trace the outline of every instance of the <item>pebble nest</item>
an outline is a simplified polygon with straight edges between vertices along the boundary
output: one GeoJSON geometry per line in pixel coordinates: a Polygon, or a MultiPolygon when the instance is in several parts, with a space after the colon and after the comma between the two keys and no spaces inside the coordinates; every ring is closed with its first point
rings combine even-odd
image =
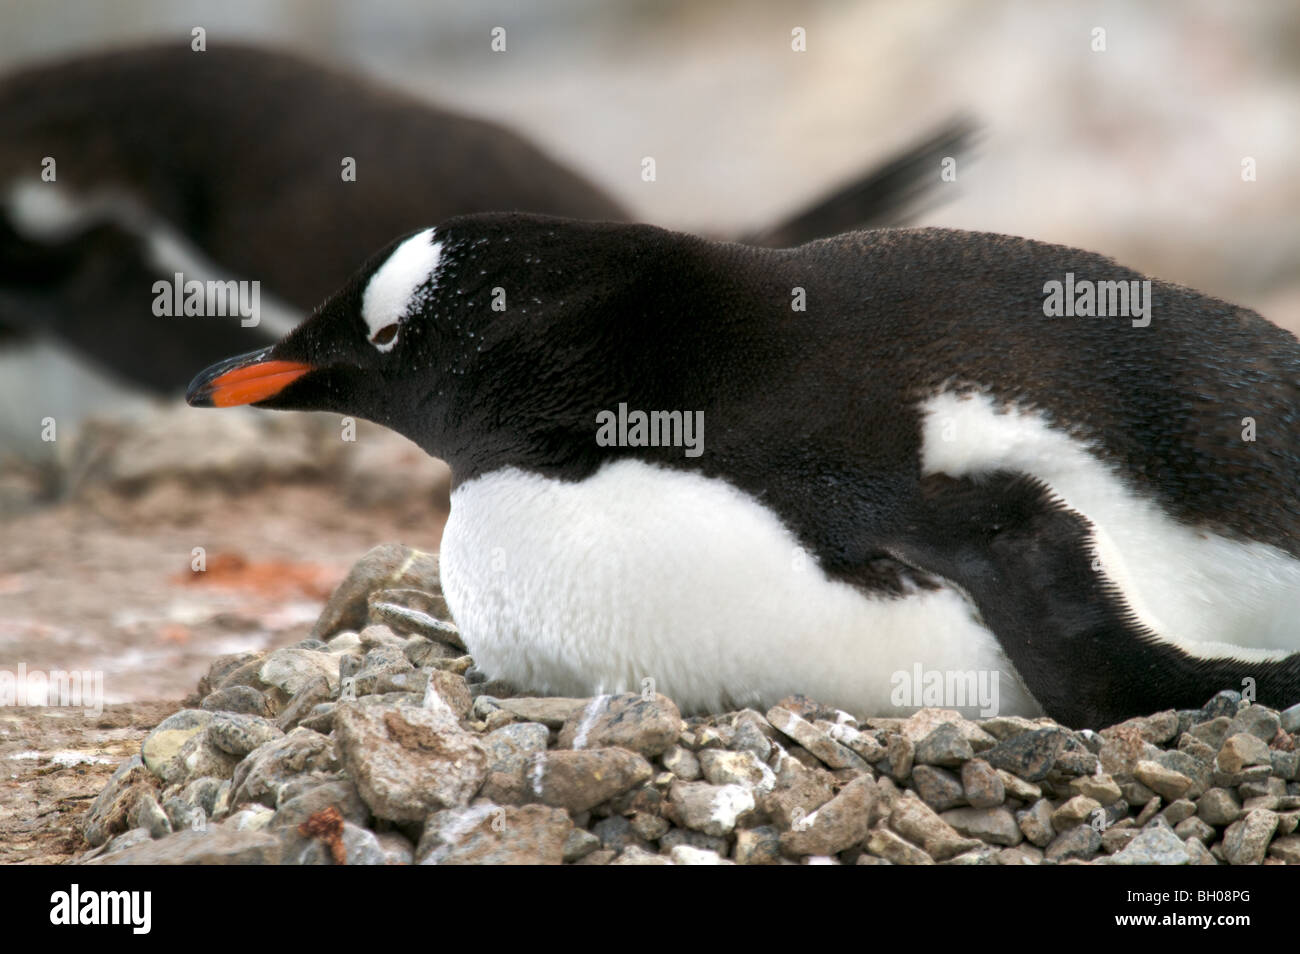
{"type": "Polygon", "coordinates": [[[81,822],[90,849],[77,861],[96,864],[506,864],[1300,864],[1300,705],[1279,712],[1222,691],[1198,710],[1165,710],[1101,730],[1072,730],[1047,719],[1001,717],[972,721],[951,710],[924,708],[905,718],[858,719],[801,696],[787,698],[764,713],[751,709],[684,719],[671,699],[651,692],[580,699],[522,696],[476,671],[440,596],[436,555],[388,544],[368,552],[330,598],[309,639],[291,648],[218,657],[185,707],[159,724],[116,772],[81,822]]]}

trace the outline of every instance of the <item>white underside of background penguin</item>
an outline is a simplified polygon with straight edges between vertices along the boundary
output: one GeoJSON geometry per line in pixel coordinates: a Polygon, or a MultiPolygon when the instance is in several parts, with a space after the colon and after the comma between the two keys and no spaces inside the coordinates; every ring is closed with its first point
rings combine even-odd
{"type": "MultiPolygon", "coordinates": [[[[882,507],[915,517],[874,526],[867,506],[862,552],[895,576],[867,583],[834,564],[856,553],[855,513],[838,514],[835,501],[875,500],[876,484],[828,478],[825,508],[808,509],[748,460],[750,444],[801,439],[797,426],[771,436],[719,400],[703,455],[713,472],[672,457],[593,449],[596,411],[625,395],[607,389],[585,404],[563,390],[605,381],[605,370],[547,368],[551,348],[578,362],[591,339],[565,308],[592,321],[578,289],[531,286],[546,279],[495,275],[486,255],[546,264],[548,252],[528,258],[527,228],[559,242],[580,224],[531,216],[469,217],[407,239],[373,259],[345,289],[277,347],[213,366],[191,385],[191,403],[325,409],[371,416],[450,460],[456,480],[440,556],[445,597],[470,652],[484,671],[529,691],[580,696],[654,688],[691,712],[766,705],[797,692],[860,715],[897,715],[934,701],[914,695],[920,677],[965,675],[993,686],[994,698],[937,699],[972,716],[1040,714],[1095,728],[1137,712],[1198,705],[1219,690],[1261,680],[1277,706],[1300,702],[1300,560],[1284,536],[1263,540],[1171,513],[1153,486],[1126,475],[1113,454],[1037,409],[972,387],[933,386],[898,407],[898,417],[916,422],[898,486],[924,488],[931,503],[888,502],[882,507]],[[511,287],[517,312],[506,325],[487,310],[488,287],[511,287]],[[421,394],[400,398],[402,364],[429,377],[421,394]],[[519,407],[497,406],[522,390],[519,407]],[[515,346],[534,353],[514,364],[515,346]]],[[[764,270],[865,243],[1019,243],[1039,255],[1086,254],[1014,239],[925,230],[916,234],[860,233],[765,258],[764,270]]],[[[1258,403],[1292,422],[1269,451],[1277,458],[1295,457],[1296,382],[1265,380],[1258,403]]],[[[1300,368],[1300,343],[1253,316],[1271,361],[1300,368]]],[[[679,237],[639,227],[592,226],[603,244],[627,229],[632,240],[672,242],[679,237]]],[[[680,238],[692,252],[737,256],[736,248],[680,238]]],[[[1268,511],[1253,484],[1240,490],[1242,511],[1268,511]]],[[[1252,481],[1277,478],[1276,463],[1266,460],[1252,481]]],[[[647,292],[639,285],[621,308],[636,311],[647,292]]],[[[1300,500],[1287,499],[1278,512],[1293,522],[1300,500]]],[[[743,378],[722,374],[726,398],[743,378]]],[[[578,283],[583,265],[553,281],[578,283]]],[[[635,373],[661,385],[648,363],[635,373]]],[[[772,387],[792,386],[774,372],[772,387]]]]}

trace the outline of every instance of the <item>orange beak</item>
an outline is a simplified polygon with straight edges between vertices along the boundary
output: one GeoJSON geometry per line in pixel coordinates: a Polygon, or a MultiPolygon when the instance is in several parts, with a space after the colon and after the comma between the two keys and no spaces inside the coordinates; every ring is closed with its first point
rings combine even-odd
{"type": "Polygon", "coordinates": [[[191,384],[187,394],[189,405],[203,407],[227,407],[255,403],[273,397],[294,381],[313,369],[310,365],[297,362],[276,360],[260,360],[269,349],[233,358],[213,366],[200,373],[191,384]]]}

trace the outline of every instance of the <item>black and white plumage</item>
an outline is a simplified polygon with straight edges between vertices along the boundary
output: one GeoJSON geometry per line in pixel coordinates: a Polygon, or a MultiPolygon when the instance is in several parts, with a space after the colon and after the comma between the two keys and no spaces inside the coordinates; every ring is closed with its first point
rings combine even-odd
{"type": "Polygon", "coordinates": [[[211,368],[192,383],[190,403],[330,410],[360,415],[397,430],[451,465],[455,482],[442,553],[445,594],[471,651],[485,671],[536,690],[576,694],[636,689],[646,677],[688,709],[765,704],[797,690],[861,714],[891,713],[891,676],[913,670],[999,672],[1002,713],[1046,713],[1070,725],[1099,727],[1144,711],[1198,706],[1217,691],[1253,680],[1259,701],[1282,707],[1300,699],[1300,342],[1256,314],[1175,285],[1151,281],[1151,320],[1047,317],[1044,284],[1067,273],[1105,282],[1142,277],[1092,253],[1005,236],[931,229],[852,233],[782,251],[716,243],[647,226],[581,223],[527,215],[462,217],[390,244],[279,345],[211,368]],[[689,457],[681,447],[606,447],[596,441],[598,414],[620,406],[704,414],[703,453],[689,457]],[[803,289],[807,311],[792,310],[792,289],[803,289]],[[1255,421],[1255,441],[1243,440],[1243,418],[1255,421]]]}

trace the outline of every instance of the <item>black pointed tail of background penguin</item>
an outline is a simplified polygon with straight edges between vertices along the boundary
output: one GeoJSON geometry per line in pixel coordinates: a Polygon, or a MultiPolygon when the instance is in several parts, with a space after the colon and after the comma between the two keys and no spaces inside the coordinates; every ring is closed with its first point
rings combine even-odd
{"type": "Polygon", "coordinates": [[[824,196],[813,204],[770,228],[745,236],[740,240],[748,244],[779,248],[791,247],[850,230],[904,225],[935,200],[936,187],[941,184],[942,163],[946,157],[955,157],[972,147],[976,134],[976,126],[968,117],[957,117],[950,120],[926,139],[912,146],[883,165],[824,196]]]}

